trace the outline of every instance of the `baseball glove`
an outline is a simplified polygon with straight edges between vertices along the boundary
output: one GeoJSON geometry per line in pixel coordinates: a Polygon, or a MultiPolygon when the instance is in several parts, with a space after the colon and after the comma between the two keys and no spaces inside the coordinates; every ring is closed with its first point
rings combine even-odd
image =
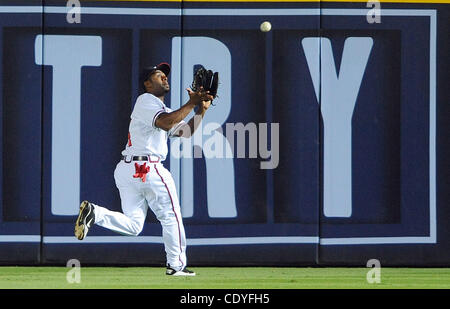
{"type": "Polygon", "coordinates": [[[210,70],[206,70],[205,68],[201,67],[195,72],[193,82],[191,88],[194,92],[198,91],[202,86],[204,91],[209,91],[209,94],[216,98],[219,80],[218,72],[214,72],[210,70]]]}

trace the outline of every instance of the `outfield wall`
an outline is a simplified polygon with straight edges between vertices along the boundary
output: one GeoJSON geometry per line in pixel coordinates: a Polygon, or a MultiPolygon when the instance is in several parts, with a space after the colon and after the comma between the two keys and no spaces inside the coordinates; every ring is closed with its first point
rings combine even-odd
{"type": "MultiPolygon", "coordinates": [[[[199,63],[221,73],[220,95],[205,117],[201,134],[188,148],[204,154],[196,159],[170,157],[163,164],[172,171],[177,186],[188,240],[188,261],[194,265],[334,265],[365,266],[368,259],[378,259],[384,266],[450,266],[450,182],[449,27],[450,13],[448,1],[413,3],[406,1],[381,1],[380,20],[363,1],[218,2],[82,1],[79,21],[76,9],[67,8],[64,1],[8,1],[0,1],[0,118],[2,158],[0,162],[0,264],[64,264],[75,257],[83,264],[160,265],[166,262],[159,224],[150,210],[143,231],[139,237],[120,236],[96,226],[82,243],[72,236],[79,203],[85,199],[120,212],[120,200],[112,174],[126,143],[130,113],[138,93],[138,74],[141,67],[165,61],[172,64],[171,89],[165,103],[175,110],[188,99],[184,89],[190,85],[194,69],[199,63]],[[239,139],[226,134],[226,125],[242,123],[248,129],[244,157],[219,158],[209,155],[213,151],[239,148],[239,139]],[[271,21],[272,31],[259,31],[262,21],[271,21]],[[259,139],[256,153],[249,150],[252,140],[259,139]]],[[[171,144],[172,154],[177,145],[171,144]]]]}

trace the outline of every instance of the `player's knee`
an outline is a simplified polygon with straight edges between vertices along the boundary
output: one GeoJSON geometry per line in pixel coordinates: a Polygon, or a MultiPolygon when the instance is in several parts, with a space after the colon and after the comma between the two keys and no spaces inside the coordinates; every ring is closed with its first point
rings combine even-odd
{"type": "Polygon", "coordinates": [[[137,236],[142,232],[143,228],[143,223],[139,222],[133,222],[133,224],[131,226],[131,232],[132,236],[137,236]]]}

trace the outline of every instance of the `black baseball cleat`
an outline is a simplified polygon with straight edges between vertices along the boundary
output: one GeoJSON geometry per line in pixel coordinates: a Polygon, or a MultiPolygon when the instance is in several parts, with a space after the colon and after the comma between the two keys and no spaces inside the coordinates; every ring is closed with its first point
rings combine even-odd
{"type": "Polygon", "coordinates": [[[170,265],[169,265],[166,270],[166,275],[175,276],[194,276],[196,275],[195,272],[189,270],[185,267],[182,269],[178,271],[177,271],[170,267],[170,265]]]}
{"type": "Polygon", "coordinates": [[[80,208],[79,215],[76,221],[75,226],[75,235],[79,240],[83,240],[86,236],[95,218],[94,213],[94,208],[92,204],[87,201],[83,201],[80,205],[80,208]]]}

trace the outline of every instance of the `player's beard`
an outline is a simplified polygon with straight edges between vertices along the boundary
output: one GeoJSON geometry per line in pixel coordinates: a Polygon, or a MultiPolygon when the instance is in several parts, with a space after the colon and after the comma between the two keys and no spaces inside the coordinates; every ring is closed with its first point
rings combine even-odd
{"type": "Polygon", "coordinates": [[[163,94],[165,94],[169,92],[170,90],[170,86],[167,82],[167,84],[161,84],[160,87],[160,92],[163,94]]]}
{"type": "Polygon", "coordinates": [[[156,89],[151,93],[157,97],[163,96],[169,92],[170,91],[170,87],[168,84],[167,86],[159,85],[161,86],[157,88],[159,89],[156,89]]]}

